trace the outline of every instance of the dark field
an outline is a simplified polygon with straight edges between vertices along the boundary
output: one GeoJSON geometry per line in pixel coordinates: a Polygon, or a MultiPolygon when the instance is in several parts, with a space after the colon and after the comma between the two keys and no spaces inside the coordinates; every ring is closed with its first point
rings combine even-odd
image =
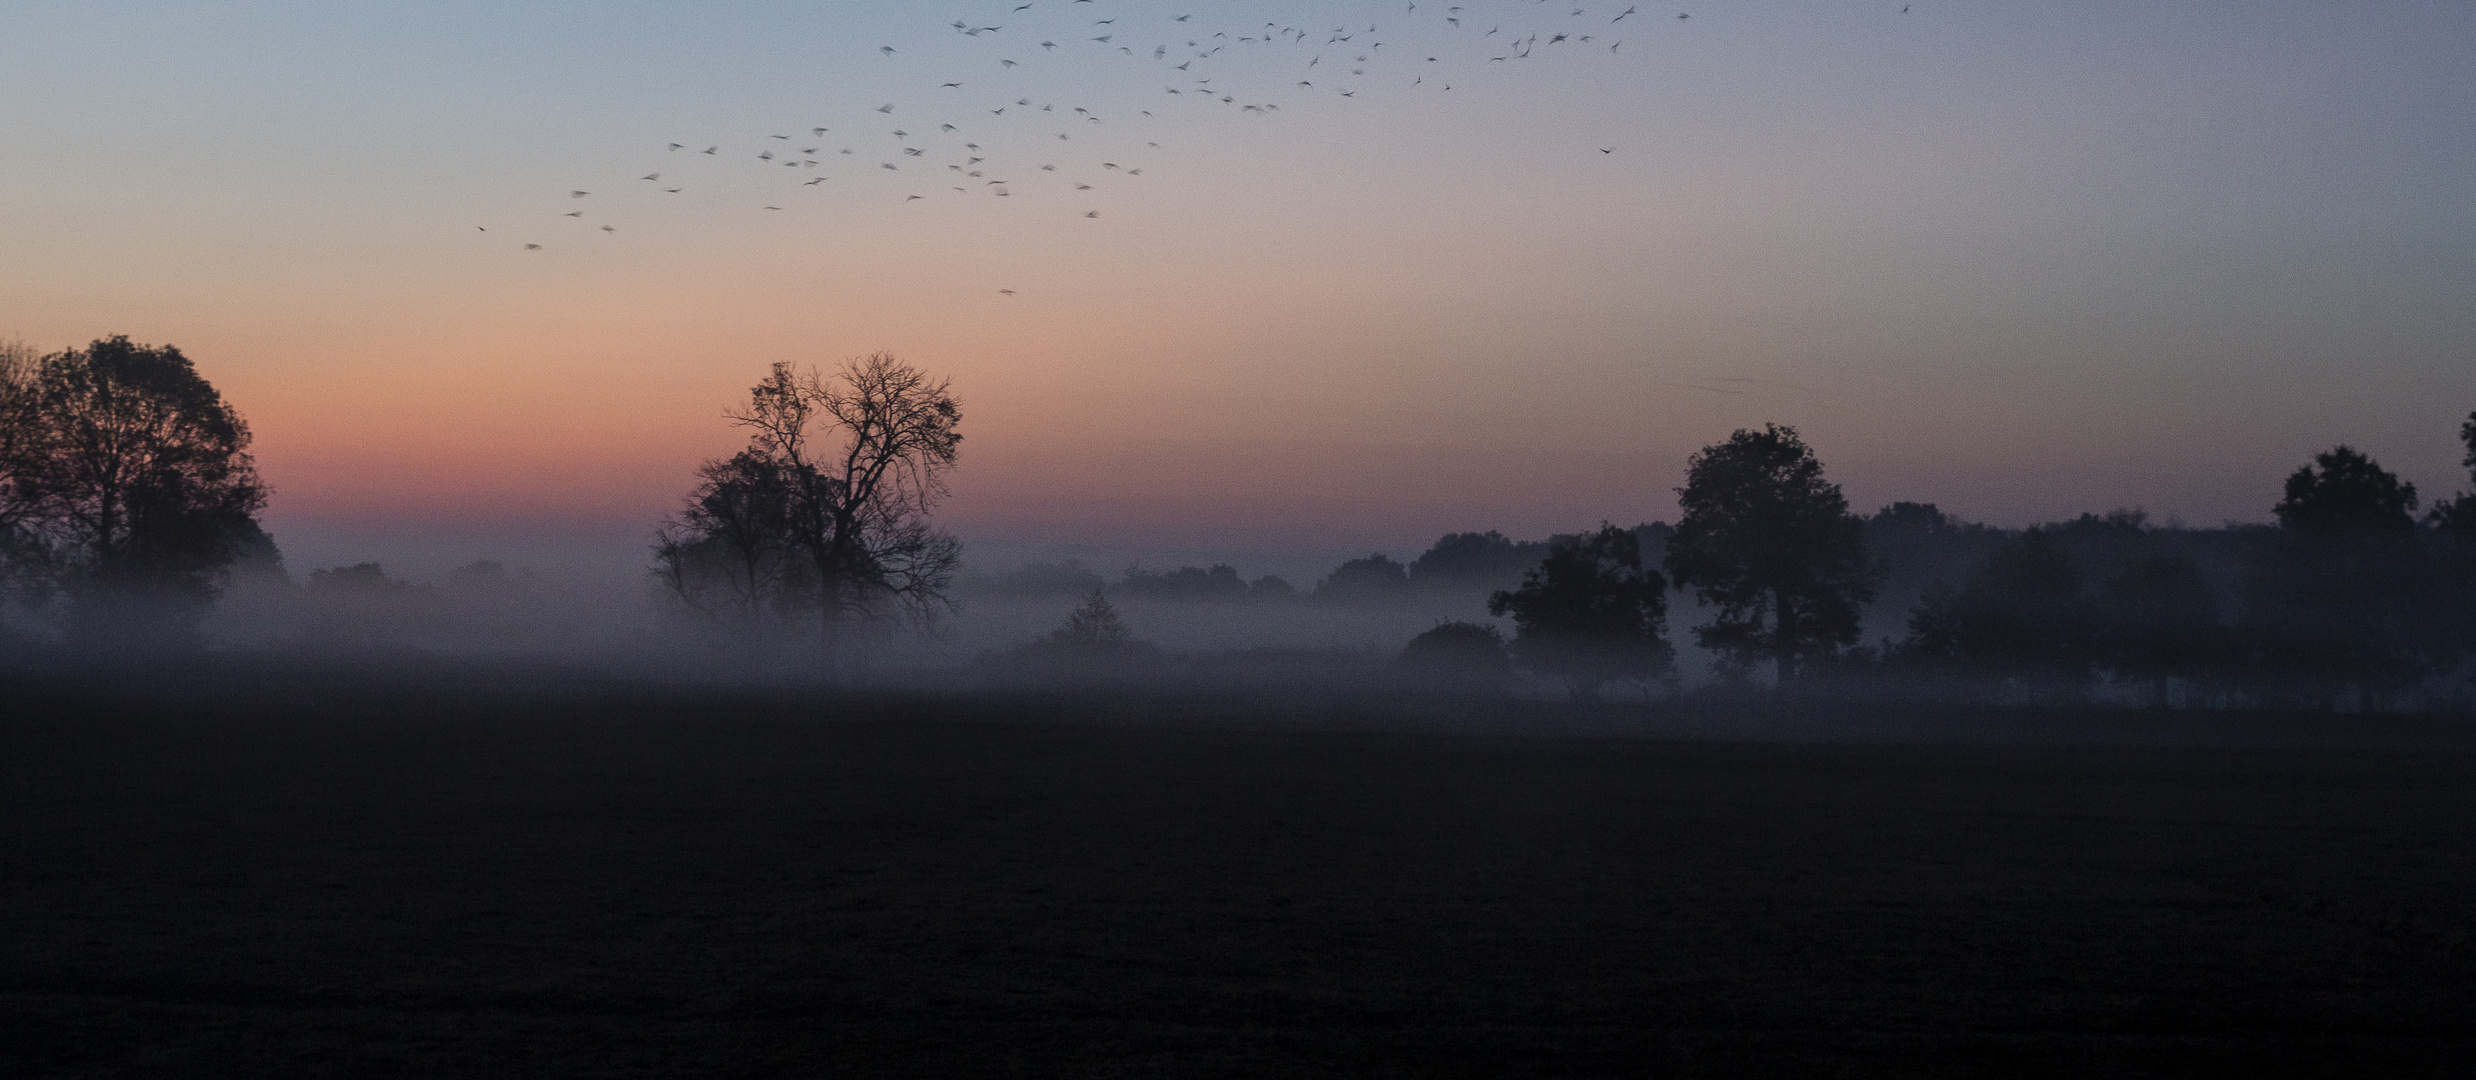
{"type": "MultiPolygon", "coordinates": [[[[0,1072],[11,1076],[1128,1075],[1831,1075],[2446,1074],[2476,1062],[2476,756],[2442,724],[2389,749],[2123,744],[2139,716],[2089,720],[2111,746],[1821,744],[1658,740],[1659,714],[1604,719],[1629,736],[1422,734],[1344,707],[974,699],[875,700],[843,707],[723,693],[200,690],[177,707],[155,697],[17,688],[0,701],[0,1072]]],[[[2363,720],[2316,716],[2259,724],[2332,742],[2363,720]]]]}

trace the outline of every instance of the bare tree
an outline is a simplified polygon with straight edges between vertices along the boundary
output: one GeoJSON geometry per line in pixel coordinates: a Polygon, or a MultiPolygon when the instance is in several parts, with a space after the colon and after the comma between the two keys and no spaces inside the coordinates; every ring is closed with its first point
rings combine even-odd
{"type": "MultiPolygon", "coordinates": [[[[846,364],[829,375],[779,362],[751,391],[748,405],[727,415],[751,433],[749,447],[729,462],[708,464],[705,484],[663,542],[670,546],[729,535],[743,523],[727,521],[702,499],[724,491],[725,474],[768,477],[758,498],[778,500],[747,508],[751,526],[771,530],[782,550],[794,553],[801,573],[767,579],[763,587],[817,612],[829,676],[838,669],[844,621],[899,612],[926,621],[952,608],[948,593],[959,558],[959,543],[929,522],[959,448],[959,409],[947,383],[881,352],[846,364]]],[[[740,562],[740,580],[758,585],[754,536],[723,542],[740,562]]]]}
{"type": "Polygon", "coordinates": [[[48,578],[51,548],[38,528],[39,488],[35,480],[42,461],[37,451],[39,415],[35,407],[39,354],[20,340],[0,341],[0,585],[10,599],[36,600],[48,578]]]}

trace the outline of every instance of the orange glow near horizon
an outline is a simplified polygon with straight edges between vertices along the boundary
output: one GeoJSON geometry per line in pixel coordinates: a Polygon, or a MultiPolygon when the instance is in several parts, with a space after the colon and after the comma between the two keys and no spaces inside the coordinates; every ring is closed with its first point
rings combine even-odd
{"type": "Polygon", "coordinates": [[[826,365],[880,349],[954,380],[966,442],[944,519],[967,539],[1135,536],[1272,550],[1290,542],[1398,549],[1452,528],[1544,532],[1669,516],[1686,455],[1744,425],[1798,425],[1861,510],[1904,498],[2015,525],[2133,504],[2200,523],[2261,517],[2284,470],[2333,441],[2356,443],[2436,495],[2460,484],[2452,433],[2476,398],[2469,174],[2467,20],[2323,15],[2299,5],[2281,34],[2231,39],[2206,16],[2146,9],[2095,17],[2033,6],[1888,19],[1866,11],[1718,13],[1526,67],[1469,52],[1443,23],[1417,26],[1420,70],[1346,100],[1296,89],[1306,57],[1265,51],[1214,76],[1280,99],[1279,113],[1165,96],[1146,58],[1082,56],[1019,93],[1057,93],[1058,113],[956,96],[930,68],[978,63],[966,82],[1022,77],[913,13],[801,14],[800,41],[882,34],[906,48],[795,68],[787,27],[646,8],[581,32],[517,11],[487,16],[529,59],[512,67],[462,14],[330,14],[262,25],[240,16],[155,40],[62,8],[0,48],[0,98],[48,105],[0,109],[15,148],[0,169],[19,205],[0,212],[0,331],[48,351],[114,333],[182,348],[252,423],[274,523],[595,521],[630,539],[674,508],[696,465],[740,445],[723,414],[774,361],[826,365]],[[821,168],[792,171],[757,153],[814,129],[821,168]],[[1004,199],[964,185],[963,139],[1014,187],[1004,199]],[[94,71],[64,62],[106,40],[127,45],[94,71]],[[1079,102],[1108,122],[1038,130],[1079,102]]]}

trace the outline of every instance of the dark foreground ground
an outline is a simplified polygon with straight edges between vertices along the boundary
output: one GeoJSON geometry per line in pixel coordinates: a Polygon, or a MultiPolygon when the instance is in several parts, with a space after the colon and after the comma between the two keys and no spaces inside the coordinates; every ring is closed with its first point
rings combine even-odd
{"type": "Polygon", "coordinates": [[[0,686],[0,1075],[666,1076],[679,1075],[1385,1076],[1792,1075],[2465,1075],[2476,1046],[2476,756],[2449,737],[2394,749],[1848,745],[1659,741],[1657,716],[1632,718],[1627,738],[1314,730],[1353,722],[1347,709],[1230,713],[1165,702],[1075,703],[941,698],[846,705],[687,692],[211,691],[174,696],[0,686]]]}

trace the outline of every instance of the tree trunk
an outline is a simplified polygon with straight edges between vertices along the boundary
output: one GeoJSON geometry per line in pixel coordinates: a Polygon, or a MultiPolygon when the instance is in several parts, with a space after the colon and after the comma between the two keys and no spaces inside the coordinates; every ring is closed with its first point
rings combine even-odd
{"type": "Polygon", "coordinates": [[[1775,646],[1777,669],[1777,688],[1786,690],[1796,675],[1796,651],[1792,609],[1789,599],[1784,593],[1775,592],[1775,646]]]}
{"type": "Polygon", "coordinates": [[[839,686],[841,682],[841,612],[835,596],[829,591],[827,601],[821,605],[820,644],[823,676],[828,686],[839,686]]]}

